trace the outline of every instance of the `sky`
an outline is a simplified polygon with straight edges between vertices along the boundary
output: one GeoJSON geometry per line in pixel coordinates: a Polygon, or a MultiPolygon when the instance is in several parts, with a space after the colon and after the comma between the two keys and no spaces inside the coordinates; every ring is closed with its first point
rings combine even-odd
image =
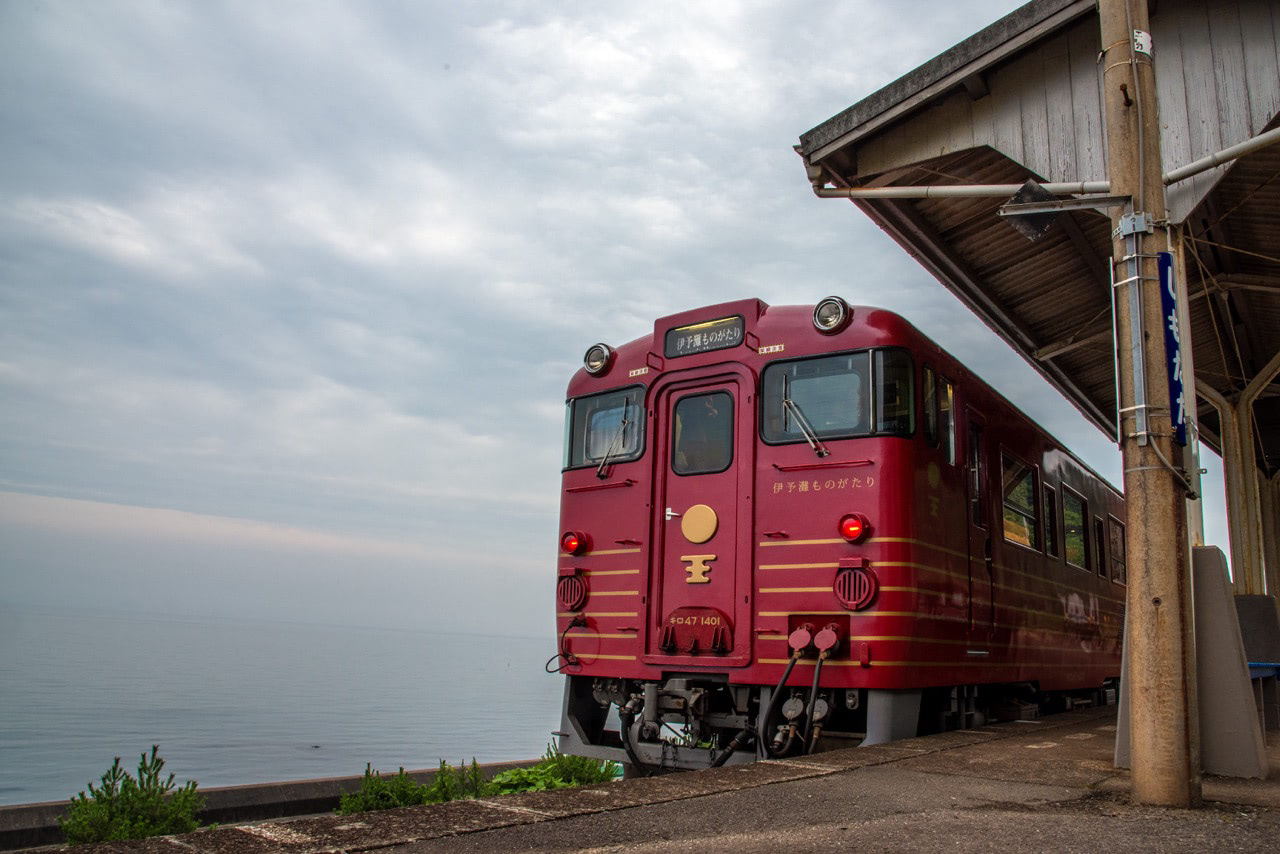
{"type": "MultiPolygon", "coordinates": [[[[551,633],[565,386],[592,342],[622,343],[651,332],[653,318],[706,304],[756,296],[771,304],[811,304],[828,294],[901,312],[1118,484],[1117,449],[851,204],[814,198],[794,147],[799,135],[1019,6],[1013,0],[750,2],[233,2],[6,0],[0,13],[0,608],[92,608],[118,612],[543,635],[551,633]]],[[[1209,510],[1209,541],[1226,543],[1220,510],[1209,510]]]]}

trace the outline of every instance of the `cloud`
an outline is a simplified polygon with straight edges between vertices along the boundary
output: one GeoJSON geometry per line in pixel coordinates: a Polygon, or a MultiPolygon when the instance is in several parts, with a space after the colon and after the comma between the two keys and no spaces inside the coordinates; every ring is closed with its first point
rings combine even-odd
{"type": "Polygon", "coordinates": [[[229,544],[246,545],[291,551],[338,553],[371,557],[429,557],[421,546],[337,535],[331,533],[272,525],[251,520],[195,514],[164,508],[147,508],[5,492],[0,494],[0,523],[44,530],[52,535],[89,535],[184,543],[206,547],[229,544]]]}
{"type": "MultiPolygon", "coordinates": [[[[0,478],[11,531],[29,525],[28,550],[49,572],[83,554],[32,540],[82,519],[78,542],[113,542],[114,561],[142,561],[154,581],[181,554],[233,587],[285,559],[302,579],[311,560],[333,579],[356,565],[443,612],[450,607],[432,588],[448,565],[485,563],[500,579],[533,577],[553,564],[565,387],[591,342],[622,343],[650,332],[655,316],[752,295],[775,304],[810,303],[830,293],[900,311],[1073,443],[1094,447],[1078,416],[852,206],[813,199],[792,146],[800,133],[1013,8],[1016,2],[910,3],[654,3],[621,7],[595,3],[155,3],[115,1],[89,4],[6,4],[0,8],[0,73],[10,83],[0,104],[5,164],[0,186],[0,478]],[[165,559],[136,557],[135,546],[152,533],[166,543],[165,559]],[[902,26],[927,14],[930,27],[902,26]]],[[[102,596],[127,598],[132,589],[102,585],[102,596]]],[[[479,594],[446,572],[459,597],[479,594]]],[[[1105,438],[1091,459],[1110,465],[1105,438]]],[[[509,601],[505,613],[523,616],[524,602],[509,601]]]]}

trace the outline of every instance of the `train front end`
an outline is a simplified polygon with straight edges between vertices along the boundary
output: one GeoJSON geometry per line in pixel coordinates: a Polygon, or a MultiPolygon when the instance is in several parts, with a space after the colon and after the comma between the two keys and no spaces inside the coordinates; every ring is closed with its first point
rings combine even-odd
{"type": "MultiPolygon", "coordinates": [[[[898,329],[870,322],[851,330],[852,309],[837,299],[813,307],[771,307],[746,299],[658,319],[652,335],[619,347],[592,346],[568,390],[557,587],[558,667],[567,676],[560,739],[563,752],[619,761],[638,769],[689,769],[749,761],[778,752],[804,750],[832,720],[861,716],[848,617],[875,599],[875,580],[861,555],[875,515],[887,509],[876,480],[895,466],[875,423],[873,389],[895,371],[893,351],[879,348],[901,336],[898,329]]],[[[911,358],[895,391],[911,418],[911,358]]]]}

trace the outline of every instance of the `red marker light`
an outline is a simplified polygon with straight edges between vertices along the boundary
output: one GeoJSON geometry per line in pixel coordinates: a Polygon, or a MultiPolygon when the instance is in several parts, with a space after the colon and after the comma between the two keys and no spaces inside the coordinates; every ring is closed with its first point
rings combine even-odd
{"type": "Polygon", "coordinates": [[[852,543],[858,543],[864,538],[869,529],[868,521],[862,514],[852,513],[843,517],[839,524],[839,531],[842,537],[852,543]]]}
{"type": "Polygon", "coordinates": [[[560,545],[563,551],[571,555],[579,555],[587,551],[589,544],[588,538],[584,534],[574,531],[566,531],[560,539],[560,545]]]}

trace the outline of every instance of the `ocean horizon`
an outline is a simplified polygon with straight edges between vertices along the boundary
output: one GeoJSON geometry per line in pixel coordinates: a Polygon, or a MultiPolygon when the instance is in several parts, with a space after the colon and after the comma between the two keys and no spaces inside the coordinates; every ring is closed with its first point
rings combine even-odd
{"type": "Polygon", "coordinates": [[[546,674],[543,664],[555,652],[555,639],[442,633],[399,627],[339,626],[248,619],[119,614],[1,605],[0,610],[0,805],[66,800],[95,783],[119,755],[122,767],[135,774],[139,756],[154,744],[179,785],[190,779],[209,787],[362,774],[367,764],[382,772],[435,767],[443,760],[452,764],[517,760],[542,756],[558,727],[563,676],[546,674]]]}

